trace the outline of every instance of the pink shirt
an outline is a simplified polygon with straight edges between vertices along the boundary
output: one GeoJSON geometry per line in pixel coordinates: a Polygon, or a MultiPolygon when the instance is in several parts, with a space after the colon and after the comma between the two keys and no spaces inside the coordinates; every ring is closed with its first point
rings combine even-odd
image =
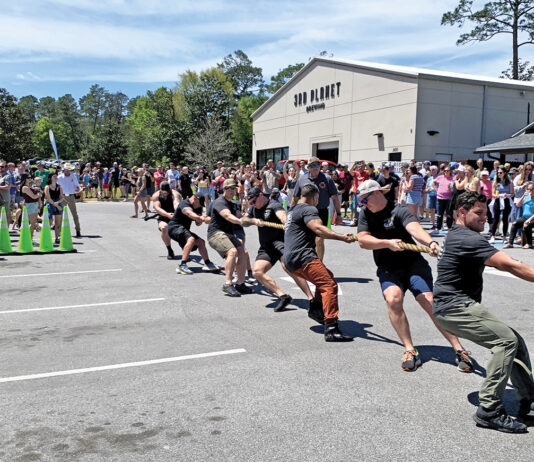
{"type": "Polygon", "coordinates": [[[490,179],[486,180],[480,179],[481,187],[481,194],[483,194],[490,202],[492,199],[492,187],[493,183],[490,179]]]}
{"type": "Polygon", "coordinates": [[[441,173],[434,181],[437,186],[437,199],[441,199],[443,200],[450,199],[452,194],[450,187],[450,185],[454,180],[452,176],[447,177],[441,173]]]}

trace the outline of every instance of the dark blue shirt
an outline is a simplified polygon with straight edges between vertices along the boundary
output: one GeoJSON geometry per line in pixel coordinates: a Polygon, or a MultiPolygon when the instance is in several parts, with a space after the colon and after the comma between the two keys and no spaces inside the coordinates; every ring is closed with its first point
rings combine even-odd
{"type": "Polygon", "coordinates": [[[322,172],[321,171],[315,179],[311,179],[309,176],[309,171],[299,177],[294,189],[293,196],[300,197],[301,188],[308,184],[315,184],[319,190],[319,202],[316,209],[325,209],[329,207],[331,196],[337,196],[338,193],[337,188],[333,180],[322,172]]]}

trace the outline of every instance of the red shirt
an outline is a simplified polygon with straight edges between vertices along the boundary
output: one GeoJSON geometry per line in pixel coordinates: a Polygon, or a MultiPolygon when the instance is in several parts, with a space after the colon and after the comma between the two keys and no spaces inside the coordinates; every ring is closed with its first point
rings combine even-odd
{"type": "Polygon", "coordinates": [[[370,178],[368,171],[364,170],[363,172],[358,169],[354,171],[353,176],[353,185],[352,190],[355,194],[359,186],[359,185],[370,178]]]}
{"type": "Polygon", "coordinates": [[[165,180],[166,174],[164,171],[157,171],[152,175],[154,176],[155,186],[158,187],[159,187],[161,183],[165,180]]]}

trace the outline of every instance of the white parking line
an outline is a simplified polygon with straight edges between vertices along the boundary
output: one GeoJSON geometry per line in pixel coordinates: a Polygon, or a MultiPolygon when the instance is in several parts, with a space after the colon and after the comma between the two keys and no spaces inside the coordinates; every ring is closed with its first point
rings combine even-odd
{"type": "Polygon", "coordinates": [[[148,299],[130,300],[110,302],[88,304],[74,305],[54,307],[34,308],[27,309],[13,310],[0,311],[0,314],[7,314],[20,313],[40,311],[68,309],[101,306],[105,306],[125,304],[139,303],[161,301],[165,300],[165,298],[154,298],[152,299],[148,299]]]}
{"type": "MultiPolygon", "coordinates": [[[[293,278],[289,277],[290,276],[286,276],[284,277],[280,277],[280,279],[296,284],[293,278]]],[[[306,281],[311,291],[314,292],[315,290],[315,285],[308,281],[306,281]]],[[[339,283],[338,284],[338,295],[343,295],[343,292],[339,283]]]]}
{"type": "Polygon", "coordinates": [[[181,361],[185,360],[196,359],[234,354],[245,353],[246,349],[232,349],[234,350],[229,350],[206,353],[174,357],[143,361],[134,362],[103,366],[79,369],[61,371],[28,375],[0,378],[0,383],[12,382],[30,380],[53,377],[70,375],[101,371],[143,366],[181,361]]]}
{"type": "Polygon", "coordinates": [[[115,272],[122,271],[122,269],[104,269],[102,270],[92,270],[80,271],[66,272],[46,273],[28,274],[8,275],[0,276],[0,278],[10,278],[20,277],[43,276],[60,275],[77,274],[94,273],[109,272],[115,272]]]}

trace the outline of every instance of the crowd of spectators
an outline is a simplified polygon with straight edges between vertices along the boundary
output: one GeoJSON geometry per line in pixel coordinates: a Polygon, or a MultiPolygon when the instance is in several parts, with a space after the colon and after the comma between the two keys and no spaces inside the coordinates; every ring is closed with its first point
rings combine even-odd
{"type": "MultiPolygon", "coordinates": [[[[520,243],[525,249],[532,246],[532,227],[534,223],[533,162],[528,162],[513,168],[507,163],[502,165],[496,160],[491,171],[485,168],[483,160],[479,159],[475,168],[465,163],[402,162],[398,163],[384,162],[376,166],[371,162],[357,161],[351,165],[322,161],[321,171],[333,180],[337,188],[343,216],[353,226],[357,226],[358,208],[357,189],[366,179],[374,179],[382,186],[387,198],[392,201],[406,204],[420,220],[429,222],[432,233],[443,233],[452,226],[454,218],[454,203],[459,192],[466,190],[474,191],[487,197],[489,234],[490,243],[501,237],[508,248],[520,243]]],[[[140,207],[146,218],[149,214],[152,196],[164,180],[185,199],[196,193],[203,195],[205,208],[222,193],[224,181],[232,178],[238,186],[235,199],[245,206],[250,189],[257,186],[265,195],[275,197],[288,208],[299,176],[307,172],[306,161],[290,160],[277,168],[270,158],[265,165],[258,169],[255,162],[225,165],[220,161],[211,169],[204,166],[188,167],[171,163],[167,166],[159,165],[154,169],[145,164],[128,168],[115,162],[111,167],[103,167],[100,162],[69,167],[81,187],[76,200],[95,198],[104,201],[112,200],[133,201],[134,211],[133,218],[137,218],[140,207]]],[[[39,228],[43,205],[47,204],[51,220],[58,221],[65,199],[58,173],[39,164],[32,168],[23,161],[16,164],[1,161],[0,166],[0,204],[8,209],[8,222],[16,232],[20,223],[22,204],[27,206],[32,233],[39,228]]]]}

